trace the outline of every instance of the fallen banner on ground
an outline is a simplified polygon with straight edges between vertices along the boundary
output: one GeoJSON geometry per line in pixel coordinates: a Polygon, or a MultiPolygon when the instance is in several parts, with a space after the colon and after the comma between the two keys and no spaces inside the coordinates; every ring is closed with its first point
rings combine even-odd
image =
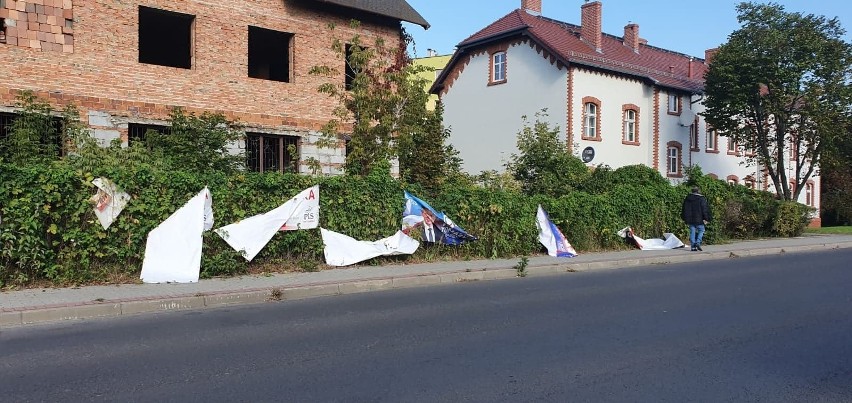
{"type": "Polygon", "coordinates": [[[681,240],[671,233],[664,233],[662,239],[658,238],[644,239],[635,235],[631,227],[626,227],[616,233],[630,243],[642,250],[663,250],[681,248],[685,246],[681,241],[681,240]]]}
{"type": "Polygon", "coordinates": [[[548,255],[555,257],[577,257],[577,253],[561,232],[557,226],[550,221],[549,216],[545,210],[539,205],[537,210],[536,221],[539,231],[539,241],[548,249],[548,255]]]}
{"type": "Polygon", "coordinates": [[[98,219],[104,230],[108,229],[111,224],[118,216],[130,200],[131,196],[122,190],[114,183],[106,178],[101,177],[93,180],[92,182],[98,189],[97,193],[89,200],[94,206],[94,212],[98,219]]]}
{"type": "Polygon", "coordinates": [[[251,261],[268,243],[278,231],[284,231],[317,228],[319,223],[319,185],[304,190],[280,206],[263,214],[256,215],[228,225],[218,228],[214,232],[224,239],[232,248],[241,253],[247,261],[251,261]]]}
{"type": "Polygon", "coordinates": [[[162,283],[173,282],[178,283],[197,282],[199,277],[202,249],[202,232],[212,228],[213,222],[212,198],[209,189],[205,188],[148,234],[142,269],[140,278],[146,283],[162,283]]]}
{"type": "Polygon", "coordinates": [[[358,263],[379,256],[388,256],[406,254],[412,254],[419,248],[419,242],[399,230],[395,235],[372,242],[368,241],[360,241],[346,235],[325,229],[320,228],[324,246],[325,263],[331,266],[346,266],[358,263]]]}
{"type": "Polygon", "coordinates": [[[443,212],[438,212],[427,203],[405,191],[405,207],[403,212],[402,227],[402,231],[408,235],[413,228],[417,228],[421,231],[422,241],[430,243],[441,243],[449,245],[459,245],[465,242],[474,241],[478,238],[465,232],[462,228],[457,225],[443,212]]]}

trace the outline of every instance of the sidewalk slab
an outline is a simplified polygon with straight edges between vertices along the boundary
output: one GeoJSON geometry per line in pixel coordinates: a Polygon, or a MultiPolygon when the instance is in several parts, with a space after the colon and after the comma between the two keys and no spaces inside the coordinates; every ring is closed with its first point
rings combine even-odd
{"type": "MultiPolygon", "coordinates": [[[[307,273],[295,273],[202,280],[198,283],[182,284],[131,284],[66,288],[34,289],[0,292],[0,328],[46,322],[178,310],[198,309],[236,304],[251,304],[356,293],[477,281],[521,278],[517,270],[522,258],[498,259],[339,268],[307,273]]],[[[550,276],[582,271],[618,269],[643,266],[788,253],[823,251],[852,247],[852,235],[808,235],[800,237],[743,241],[721,245],[707,245],[704,252],[691,252],[686,248],[657,251],[626,250],[597,253],[585,253],[573,258],[555,258],[544,255],[527,257],[525,276],[550,276]]]]}

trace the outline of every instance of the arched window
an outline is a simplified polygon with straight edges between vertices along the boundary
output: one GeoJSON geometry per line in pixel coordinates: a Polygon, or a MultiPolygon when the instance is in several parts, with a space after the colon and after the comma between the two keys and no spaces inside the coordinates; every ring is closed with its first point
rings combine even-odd
{"type": "Polygon", "coordinates": [[[639,107],[632,104],[628,104],[622,106],[623,112],[623,134],[622,143],[629,145],[639,145],[639,107]]]}
{"type": "Polygon", "coordinates": [[[727,176],[727,183],[730,185],[735,185],[739,184],[739,178],[735,175],[731,175],[727,176]]]}
{"type": "Polygon", "coordinates": [[[600,102],[597,98],[591,97],[583,97],[583,126],[582,139],[586,140],[601,141],[600,132],[600,102]]]}
{"type": "Polygon", "coordinates": [[[667,143],[667,176],[672,177],[682,177],[682,147],[681,143],[672,141],[672,142],[667,143]]]}

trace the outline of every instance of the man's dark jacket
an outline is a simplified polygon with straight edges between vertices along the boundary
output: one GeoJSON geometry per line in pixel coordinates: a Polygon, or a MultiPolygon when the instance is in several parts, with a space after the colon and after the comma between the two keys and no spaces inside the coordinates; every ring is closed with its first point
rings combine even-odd
{"type": "Polygon", "coordinates": [[[699,225],[704,224],[704,221],[711,221],[711,213],[706,198],[702,195],[698,193],[690,193],[683,202],[682,213],[682,219],[689,225],[699,225]]]}

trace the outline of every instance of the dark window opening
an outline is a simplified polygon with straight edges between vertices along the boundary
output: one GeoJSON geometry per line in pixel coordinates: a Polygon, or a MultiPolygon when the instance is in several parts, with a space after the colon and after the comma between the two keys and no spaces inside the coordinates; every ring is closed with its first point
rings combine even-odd
{"type": "Polygon", "coordinates": [[[195,16],[139,6],[139,62],[187,69],[191,68],[192,52],[192,26],[195,16]]]}
{"type": "Polygon", "coordinates": [[[261,172],[287,172],[298,173],[298,165],[299,159],[298,142],[299,138],[295,136],[283,136],[270,134],[246,133],[246,166],[250,171],[261,172]]]}
{"type": "MultiPolygon", "coordinates": [[[[54,116],[50,120],[50,129],[40,134],[39,143],[43,146],[48,146],[55,147],[57,157],[65,155],[64,139],[65,125],[64,117],[54,116]]],[[[0,141],[5,140],[12,132],[13,126],[15,121],[19,116],[13,113],[0,113],[0,141]]]]}
{"type": "Polygon", "coordinates": [[[138,143],[146,146],[147,136],[148,132],[154,132],[162,134],[169,134],[171,129],[167,126],[148,124],[128,123],[128,144],[131,145],[138,143]]]}
{"type": "Polygon", "coordinates": [[[0,43],[6,43],[6,31],[5,18],[0,18],[0,43]]]}
{"type": "Polygon", "coordinates": [[[264,79],[282,82],[290,82],[291,62],[291,49],[293,34],[256,27],[248,26],[248,77],[264,79]]]}
{"type": "Polygon", "coordinates": [[[353,58],[354,45],[350,44],[346,44],[345,51],[345,90],[352,90],[354,83],[355,78],[358,72],[358,70],[354,67],[352,58],[353,58]]]}

